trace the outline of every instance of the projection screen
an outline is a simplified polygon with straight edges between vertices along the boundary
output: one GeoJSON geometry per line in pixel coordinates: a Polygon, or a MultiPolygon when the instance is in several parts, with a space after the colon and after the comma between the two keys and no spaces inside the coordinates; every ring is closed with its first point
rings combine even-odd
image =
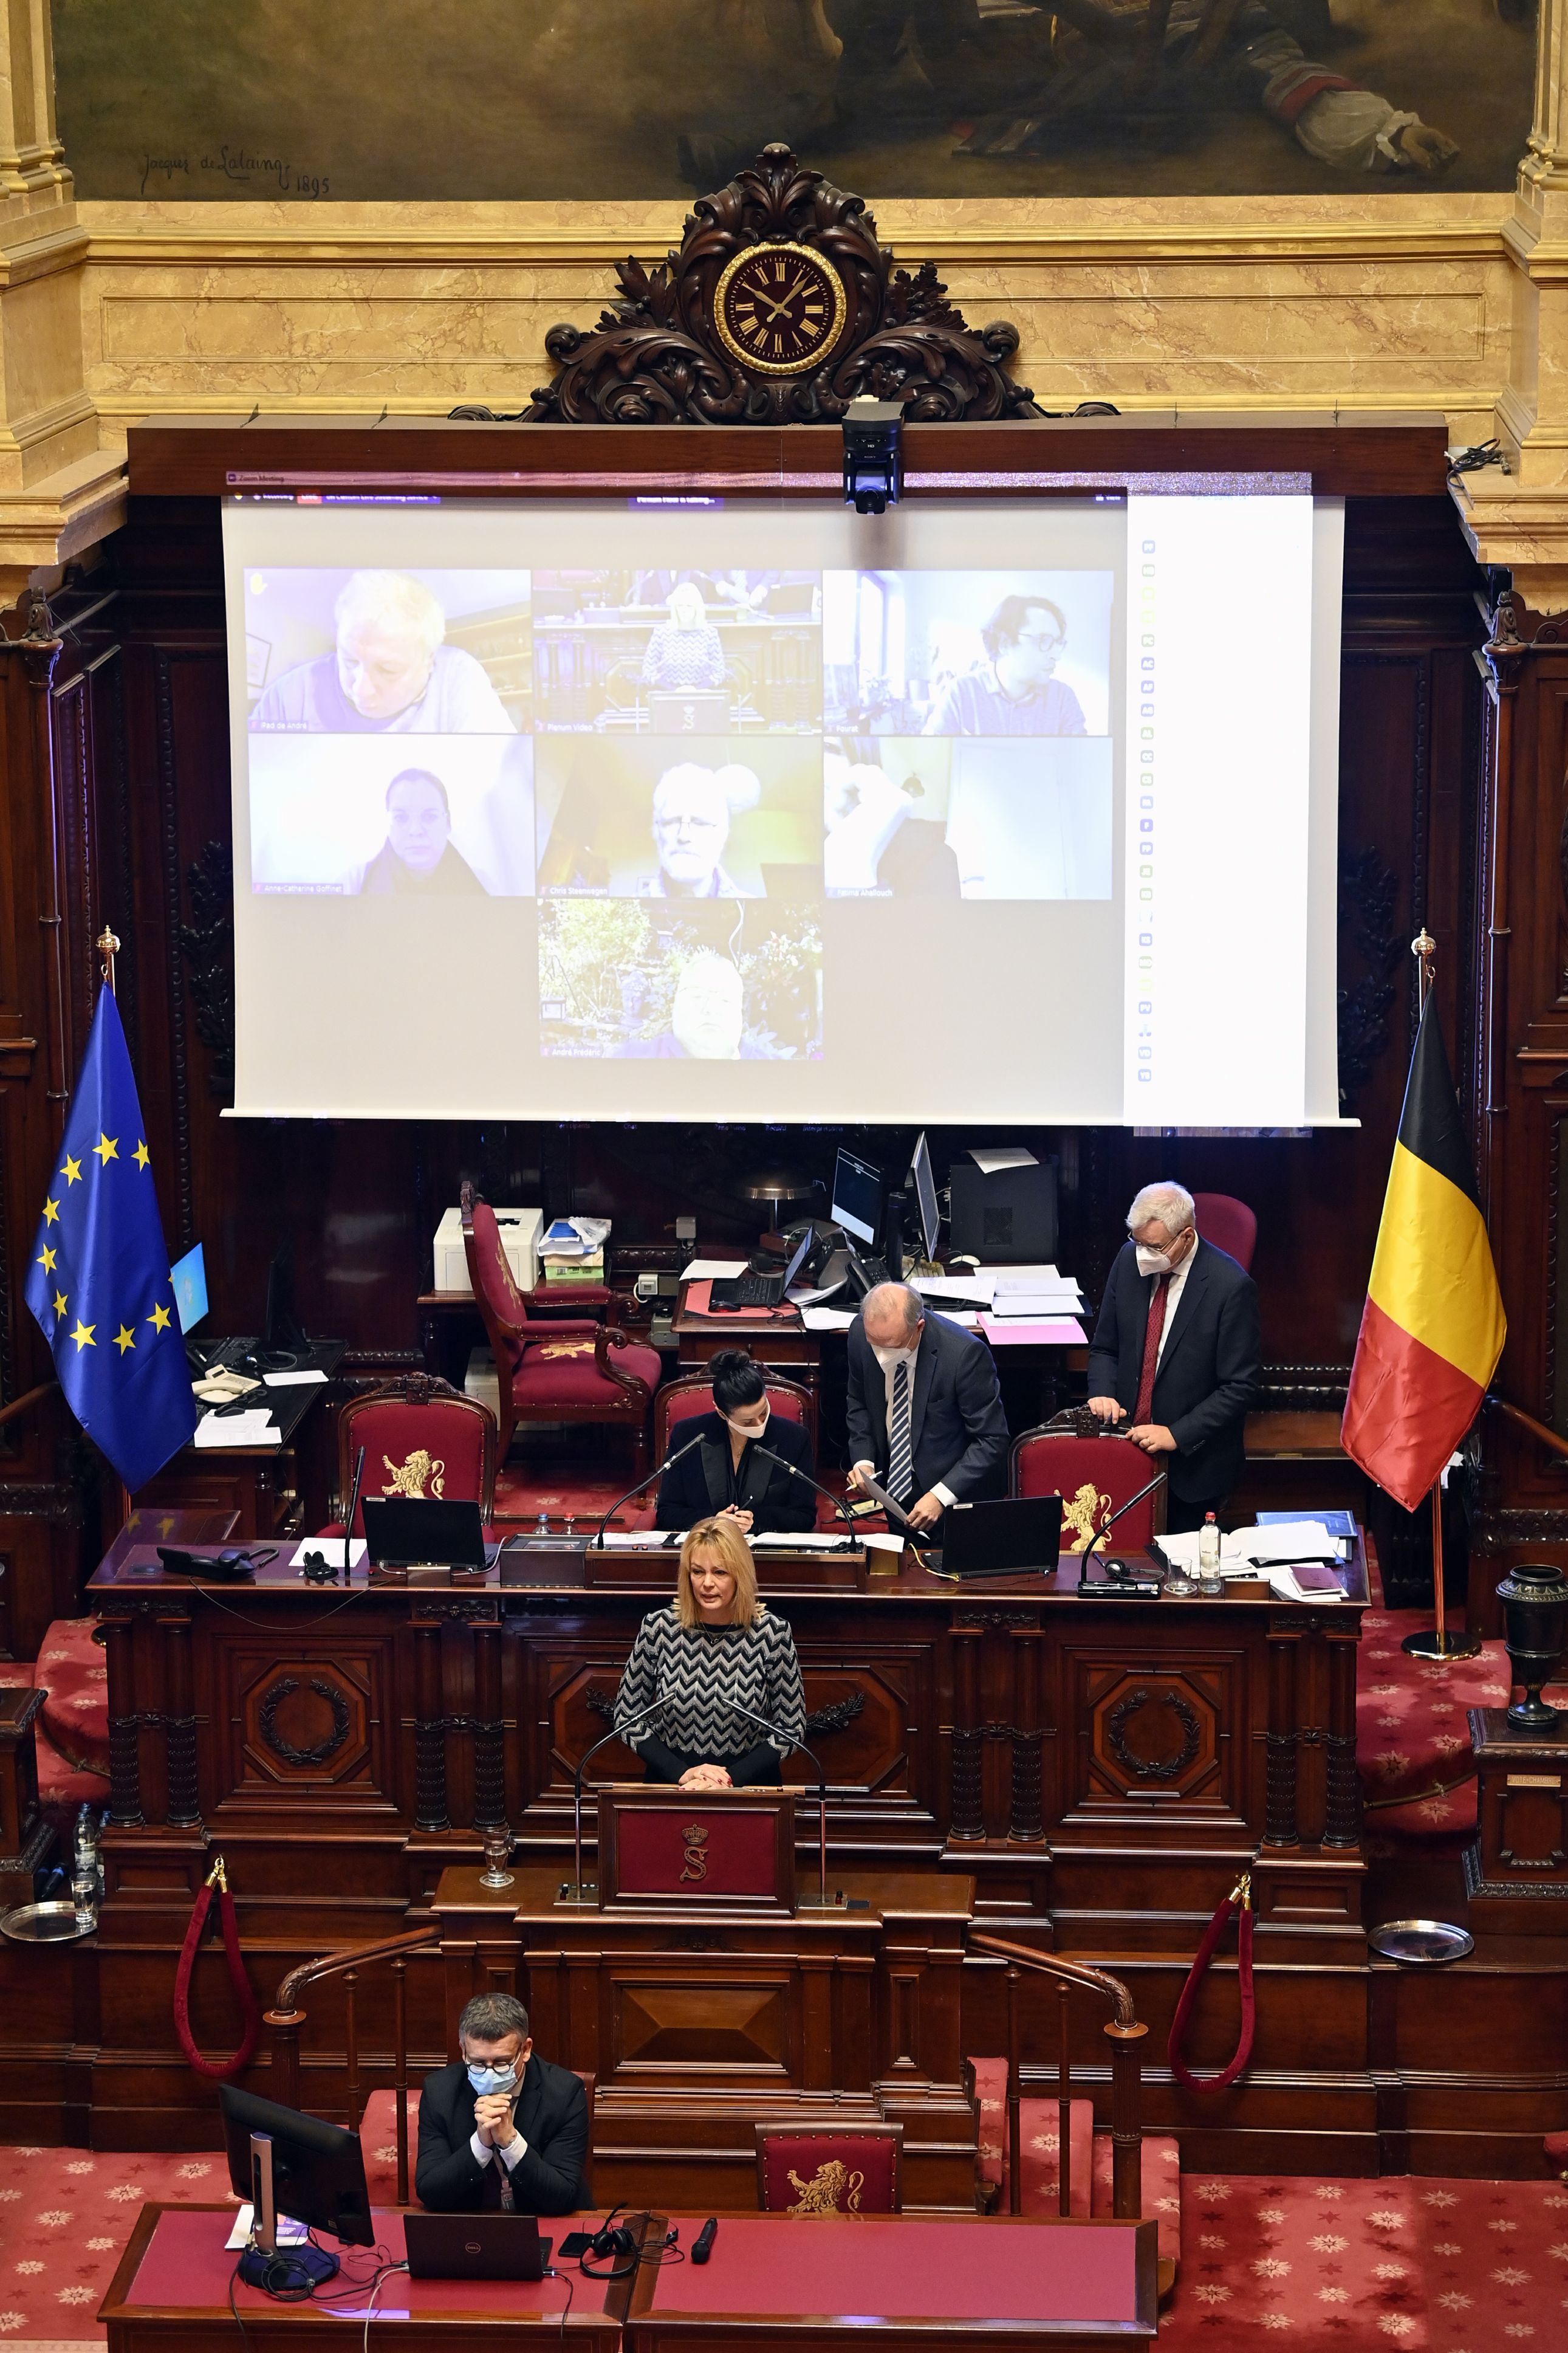
{"type": "Polygon", "coordinates": [[[224,504],[234,796],[237,1114],[1296,1126],[1337,1121],[1334,944],[1342,503],[1264,481],[1215,494],[1156,480],[1156,488],[1048,501],[922,500],[864,519],[837,505],[703,498],[516,502],[248,494],[224,504]]]}

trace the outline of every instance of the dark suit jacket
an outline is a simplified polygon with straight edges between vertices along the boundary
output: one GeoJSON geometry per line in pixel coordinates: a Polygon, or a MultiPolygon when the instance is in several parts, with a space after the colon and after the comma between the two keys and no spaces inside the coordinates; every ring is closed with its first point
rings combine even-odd
{"type": "MultiPolygon", "coordinates": [[[[703,1443],[665,1473],[659,1487],[656,1524],[661,1529],[688,1529],[697,1521],[733,1504],[753,1513],[753,1533],[806,1530],[816,1525],[816,1499],[813,1490],[760,1454],[753,1444],[743,1448],[738,1472],[732,1474],[729,1430],[722,1416],[716,1411],[673,1424],[670,1451],[700,1435],[703,1443]]],[[[802,1424],[771,1414],[761,1443],[813,1477],[816,1468],[811,1435],[802,1424]]]]}
{"type": "MultiPolygon", "coordinates": [[[[1236,1483],[1244,1468],[1244,1420],[1258,1388],[1260,1366],[1259,1309],[1255,1283],[1236,1261],[1201,1239],[1163,1345],[1154,1386],[1152,1419],[1170,1428],[1178,1451],[1151,1462],[1166,1466],[1171,1493],[1188,1502],[1219,1503],[1236,1483]]],[[[1129,1242],[1119,1252],[1110,1274],[1088,1359],[1088,1394],[1114,1396],[1131,1416],[1136,1406],[1149,1305],[1155,1279],[1139,1275],[1134,1247],[1129,1242]]]]}
{"type": "MultiPolygon", "coordinates": [[[[1009,1435],[991,1354],[983,1343],[935,1314],[926,1313],[916,1360],[910,1413],[915,1494],[921,1496],[941,1481],[960,1502],[1002,1492],[1009,1435]]],[[[879,1478],[886,1479],[889,1461],[886,1377],[858,1319],[847,1333],[847,1427],[850,1461],[872,1461],[879,1478]]]]}
{"type": "MultiPolygon", "coordinates": [[[[513,2119],[529,2146],[510,2175],[515,2208],[521,2214],[552,2215],[571,2212],[579,2202],[581,2173],[590,2140],[586,2090],[577,2075],[531,2054],[528,2062],[513,2119]]],[[[416,2188],[421,2204],[435,2211],[474,2211],[499,2206],[498,2157],[482,2168],[475,2162],[469,2144],[474,2131],[475,2096],[464,2064],[458,2061],[426,2075],[421,2094],[416,2188]]]]}

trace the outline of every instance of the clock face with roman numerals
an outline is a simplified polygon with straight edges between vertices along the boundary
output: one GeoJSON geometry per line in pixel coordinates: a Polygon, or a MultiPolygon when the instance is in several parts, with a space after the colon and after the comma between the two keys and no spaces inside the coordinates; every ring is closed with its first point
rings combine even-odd
{"type": "Polygon", "coordinates": [[[714,329],[729,352],[750,370],[778,375],[798,375],[820,362],[832,350],[843,328],[847,303],[844,283],[835,267],[815,249],[795,243],[770,243],[744,249],[727,264],[715,287],[714,329]]]}

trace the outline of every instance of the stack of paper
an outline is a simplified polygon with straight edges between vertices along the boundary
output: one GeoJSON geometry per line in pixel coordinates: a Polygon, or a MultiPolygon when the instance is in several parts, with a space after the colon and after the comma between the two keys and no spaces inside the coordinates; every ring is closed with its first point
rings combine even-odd
{"type": "Polygon", "coordinates": [[[1350,1556],[1350,1540],[1331,1535],[1322,1520],[1303,1519],[1241,1528],[1225,1540],[1227,1547],[1233,1546],[1239,1555],[1263,1567],[1299,1561],[1341,1562],[1350,1556]]]}
{"type": "Polygon", "coordinates": [[[1083,1303],[1077,1280],[1061,1275],[1053,1264],[996,1270],[994,1276],[993,1312],[997,1317],[1023,1317],[1049,1320],[1080,1315],[1083,1303]]]}
{"type": "Polygon", "coordinates": [[[230,1449],[280,1444],[281,1433],[278,1425],[272,1421],[269,1408],[263,1407],[224,1415],[210,1411],[198,1421],[193,1440],[197,1448],[230,1449]]]}
{"type": "Polygon", "coordinates": [[[540,1242],[538,1257],[546,1285],[602,1285],[605,1276],[605,1244],[612,1226],[610,1219],[576,1218],[553,1220],[540,1242]]]}

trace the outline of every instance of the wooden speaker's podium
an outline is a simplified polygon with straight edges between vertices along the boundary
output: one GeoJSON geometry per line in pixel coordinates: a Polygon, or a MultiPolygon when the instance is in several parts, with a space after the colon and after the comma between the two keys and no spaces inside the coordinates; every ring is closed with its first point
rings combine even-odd
{"type": "Polygon", "coordinates": [[[773,1787],[697,1793],[642,1783],[604,1785],[597,1793],[597,1909],[625,1914],[689,1905],[694,1912],[751,1913],[787,1916],[796,1913],[794,1791],[773,1787]]]}

